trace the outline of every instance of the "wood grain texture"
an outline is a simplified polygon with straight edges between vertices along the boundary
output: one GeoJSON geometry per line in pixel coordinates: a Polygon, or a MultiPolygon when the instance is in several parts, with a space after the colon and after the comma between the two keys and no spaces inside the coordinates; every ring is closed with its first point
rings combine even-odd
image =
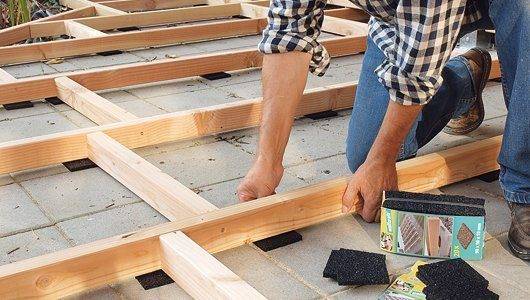
{"type": "Polygon", "coordinates": [[[87,135],[88,147],[88,157],[109,174],[167,218],[172,221],[178,220],[215,210],[218,208],[209,202],[144,159],[105,134],[100,132],[87,135]]]}
{"type": "Polygon", "coordinates": [[[111,102],[79,84],[67,77],[59,77],[55,79],[58,93],[58,98],[97,124],[101,125],[124,121],[128,121],[137,119],[137,117],[111,102]]]}
{"type": "Polygon", "coordinates": [[[211,255],[183,233],[181,231],[160,235],[161,257],[162,269],[175,280],[175,282],[191,296],[195,299],[265,299],[261,294],[211,255]]]}
{"type": "MultiPolygon", "coordinates": [[[[183,220],[164,224],[135,232],[114,237],[14,263],[0,267],[0,298],[7,299],[35,296],[59,297],[155,270],[161,266],[161,260],[158,237],[164,234],[180,230],[206,250],[211,253],[228,249],[285,232],[315,224],[341,216],[341,198],[349,178],[345,177],[319,183],[295,190],[228,207],[183,220]]],[[[439,152],[397,163],[399,185],[400,189],[411,191],[425,191],[498,169],[496,159],[501,143],[501,136],[456,147],[439,152]]]]}
{"type": "Polygon", "coordinates": [[[97,15],[123,15],[127,14],[126,12],[100,4],[86,0],[59,0],[60,4],[67,7],[74,9],[88,7],[93,7],[96,11],[97,15]]]}
{"type": "MultiPolygon", "coordinates": [[[[254,49],[250,50],[236,50],[223,53],[203,54],[173,59],[165,59],[149,62],[144,62],[115,66],[105,67],[94,70],[80,71],[42,76],[18,80],[17,82],[0,84],[1,97],[0,104],[19,102],[57,96],[54,78],[63,76],[68,77],[89,89],[93,91],[129,86],[138,84],[182,78],[218,72],[237,70],[261,66],[262,54],[254,49]]],[[[366,37],[337,37],[321,41],[333,58],[358,53],[366,49],[366,37]]]]}
{"type": "MultiPolygon", "coordinates": [[[[203,108],[173,113],[114,124],[76,130],[8,142],[0,143],[0,174],[45,166],[88,157],[86,135],[95,132],[104,132],[128,148],[135,148],[169,142],[183,140],[257,126],[259,123],[262,105],[260,98],[251,100],[245,100],[203,108]]],[[[342,109],[351,107],[355,93],[356,83],[346,83],[327,87],[312,89],[305,92],[300,105],[296,113],[297,116],[333,109],[342,109]]]]}
{"type": "Polygon", "coordinates": [[[97,3],[120,10],[129,12],[144,11],[177,8],[193,6],[194,5],[207,4],[207,0],[177,0],[179,1],[171,0],[116,0],[112,1],[102,1],[97,3]]]}
{"type": "MultiPolygon", "coordinates": [[[[104,35],[80,39],[70,39],[53,41],[34,44],[28,44],[5,47],[0,47],[0,65],[31,62],[55,58],[103,52],[105,51],[134,49],[173,44],[239,36],[259,34],[266,25],[266,19],[255,19],[253,20],[235,20],[203,24],[187,25],[171,28],[162,28],[104,35]]],[[[83,37],[82,33],[76,37],[83,37]]],[[[80,23],[76,22],[82,26],[88,27],[80,23]]],[[[66,29],[64,34],[69,34],[66,29]]]]}
{"type": "Polygon", "coordinates": [[[107,36],[107,34],[82,24],[75,21],[69,20],[65,20],[64,23],[66,34],[72,37],[79,38],[90,38],[107,36]]]}

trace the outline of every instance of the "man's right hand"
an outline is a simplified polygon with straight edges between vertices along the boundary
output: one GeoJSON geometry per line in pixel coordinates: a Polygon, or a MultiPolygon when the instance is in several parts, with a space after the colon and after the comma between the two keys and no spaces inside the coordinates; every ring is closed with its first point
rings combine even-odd
{"type": "Polygon", "coordinates": [[[276,189],[280,182],[283,175],[284,169],[281,164],[274,166],[270,163],[264,161],[260,159],[257,159],[237,189],[237,194],[240,201],[248,201],[274,194],[276,189]]]}

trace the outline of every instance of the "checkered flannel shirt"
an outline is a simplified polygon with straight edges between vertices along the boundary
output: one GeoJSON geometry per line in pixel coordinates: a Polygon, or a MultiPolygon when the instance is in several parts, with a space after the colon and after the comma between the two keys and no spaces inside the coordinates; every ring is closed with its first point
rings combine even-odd
{"type": "MultiPolygon", "coordinates": [[[[442,83],[441,71],[456,43],[459,32],[462,25],[478,21],[481,17],[475,0],[349,0],[371,15],[369,23],[369,35],[385,56],[385,60],[375,71],[380,81],[388,90],[392,100],[404,105],[424,105],[430,100],[442,83]]],[[[324,18],[324,10],[327,0],[271,0],[268,16],[269,23],[263,34],[259,49],[262,53],[280,53],[294,51],[311,52],[310,72],[322,77],[329,65],[330,57],[325,48],[317,41],[324,18]]]]}

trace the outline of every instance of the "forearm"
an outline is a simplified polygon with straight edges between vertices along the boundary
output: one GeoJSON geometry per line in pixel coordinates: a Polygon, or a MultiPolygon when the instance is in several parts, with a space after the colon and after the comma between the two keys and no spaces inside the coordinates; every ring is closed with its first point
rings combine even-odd
{"type": "Polygon", "coordinates": [[[263,106],[258,149],[258,160],[273,165],[281,165],[284,152],[286,147],[293,122],[295,112],[300,102],[307,79],[308,67],[311,55],[303,52],[291,52],[280,54],[269,54],[264,56],[262,72],[263,98],[263,106]]]}
{"type": "Polygon", "coordinates": [[[415,121],[423,106],[419,105],[405,106],[390,100],[382,125],[370,151],[367,159],[374,160],[374,159],[389,162],[395,162],[402,144],[410,129],[415,121]]]}

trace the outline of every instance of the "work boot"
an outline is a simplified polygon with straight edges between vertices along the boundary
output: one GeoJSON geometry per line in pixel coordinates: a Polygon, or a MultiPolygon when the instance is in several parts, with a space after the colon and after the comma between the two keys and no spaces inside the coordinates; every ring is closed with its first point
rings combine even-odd
{"type": "Polygon", "coordinates": [[[464,135],[471,132],[479,127],[483,121],[485,113],[482,95],[483,90],[489,78],[491,67],[491,56],[487,51],[477,47],[475,47],[463,54],[461,56],[467,59],[470,69],[471,76],[476,97],[475,101],[467,112],[455,118],[451,119],[442,132],[452,135],[464,135]]]}
{"type": "Polygon", "coordinates": [[[530,260],[530,204],[522,204],[509,202],[509,206],[511,211],[511,224],[508,235],[508,243],[511,250],[515,256],[524,260],[530,260]]]}

